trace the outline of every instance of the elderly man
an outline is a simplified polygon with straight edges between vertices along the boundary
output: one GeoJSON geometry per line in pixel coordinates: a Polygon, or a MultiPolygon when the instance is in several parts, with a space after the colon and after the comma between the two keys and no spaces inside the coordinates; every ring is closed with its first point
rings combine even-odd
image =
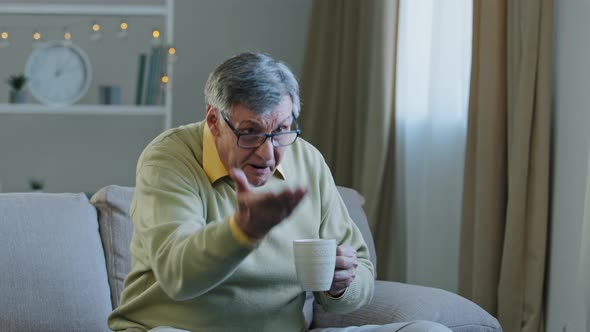
{"type": "MultiPolygon", "coordinates": [[[[206,117],[204,121],[166,131],[151,142],[142,153],[137,166],[136,191],[130,210],[135,230],[131,246],[132,269],[126,280],[120,306],[109,317],[110,329],[122,331],[300,331],[308,329],[302,312],[305,296],[296,279],[292,250],[292,240],[306,238],[335,238],[338,244],[336,264],[330,291],[313,293],[316,300],[329,312],[348,313],[370,302],[373,294],[373,269],[366,244],[349,216],[321,154],[307,142],[298,138],[300,131],[297,120],[300,108],[298,82],[286,65],[264,54],[244,53],[228,59],[209,76],[205,89],[206,117]]],[[[356,327],[337,330],[366,331],[449,331],[440,325],[426,322],[356,327]]]]}

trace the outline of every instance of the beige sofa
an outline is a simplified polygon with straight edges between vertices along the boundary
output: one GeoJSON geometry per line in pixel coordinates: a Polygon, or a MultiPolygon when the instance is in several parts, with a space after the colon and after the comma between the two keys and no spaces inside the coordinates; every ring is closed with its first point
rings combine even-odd
{"type": "MultiPolygon", "coordinates": [[[[0,194],[0,311],[0,331],[108,331],[106,320],[113,307],[117,305],[125,276],[130,267],[129,245],[133,228],[127,213],[134,188],[109,186],[96,193],[89,202],[84,194],[16,193],[0,194]]],[[[361,325],[424,319],[440,322],[455,331],[502,331],[498,321],[477,305],[457,295],[438,289],[376,280],[374,300],[370,305],[346,316],[327,314],[310,298],[303,312],[314,327],[361,325]]],[[[353,218],[362,230],[374,258],[374,245],[362,208],[363,198],[351,189],[339,188],[353,218]]]]}

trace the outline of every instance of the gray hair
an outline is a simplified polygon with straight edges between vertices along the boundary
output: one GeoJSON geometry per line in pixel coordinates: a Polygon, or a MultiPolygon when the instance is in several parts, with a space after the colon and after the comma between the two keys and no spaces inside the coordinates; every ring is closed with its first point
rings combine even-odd
{"type": "Polygon", "coordinates": [[[285,95],[289,95],[293,104],[293,112],[298,118],[300,109],[299,85],[294,75],[286,64],[263,53],[246,52],[233,56],[221,64],[209,75],[204,91],[206,103],[220,110],[229,112],[232,106],[240,104],[258,114],[264,114],[269,112],[278,104],[285,95]]]}

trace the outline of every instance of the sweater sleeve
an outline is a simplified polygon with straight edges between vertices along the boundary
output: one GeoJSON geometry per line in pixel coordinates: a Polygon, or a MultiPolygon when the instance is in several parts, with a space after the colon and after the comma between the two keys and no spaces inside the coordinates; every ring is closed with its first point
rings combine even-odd
{"type": "Polygon", "coordinates": [[[170,298],[177,300],[184,300],[196,297],[212,289],[228,278],[237,268],[239,263],[254,249],[239,242],[232,234],[229,215],[225,220],[205,220],[206,198],[199,194],[198,185],[192,174],[183,174],[182,169],[150,165],[144,165],[138,171],[134,201],[131,213],[136,235],[140,237],[142,246],[142,254],[146,255],[150,267],[153,271],[159,285],[170,298]]]}
{"type": "Polygon", "coordinates": [[[340,297],[334,298],[323,292],[317,292],[313,294],[318,302],[326,311],[336,313],[349,313],[367,304],[372,300],[374,287],[374,277],[373,266],[369,258],[369,251],[360,231],[356,226],[350,217],[343,201],[337,189],[330,171],[328,167],[322,159],[322,169],[320,177],[320,186],[322,210],[322,222],[320,228],[320,234],[321,238],[333,238],[337,240],[338,245],[347,244],[357,250],[357,255],[358,265],[355,278],[352,283],[340,297]]]}

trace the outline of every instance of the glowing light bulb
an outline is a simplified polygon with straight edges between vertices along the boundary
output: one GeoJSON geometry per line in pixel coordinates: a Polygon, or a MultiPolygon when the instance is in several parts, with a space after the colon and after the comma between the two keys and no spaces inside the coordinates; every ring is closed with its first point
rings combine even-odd
{"type": "Polygon", "coordinates": [[[91,28],[92,32],[90,36],[90,39],[95,41],[101,39],[102,37],[101,26],[97,22],[93,22],[91,28]]]}
{"type": "Polygon", "coordinates": [[[118,38],[126,38],[128,34],[128,23],[123,18],[120,23],[119,28],[116,35],[117,35],[118,38]]]}
{"type": "Polygon", "coordinates": [[[168,63],[175,64],[178,59],[178,54],[176,51],[176,47],[172,46],[168,46],[168,63]]]}
{"type": "Polygon", "coordinates": [[[177,59],[178,59],[177,54],[176,48],[172,46],[169,46],[168,49],[168,62],[171,63],[176,63],[177,59]]]}
{"type": "Polygon", "coordinates": [[[36,42],[37,41],[41,39],[41,35],[40,32],[36,31],[33,34],[33,38],[36,42]]]}
{"type": "Polygon", "coordinates": [[[3,30],[2,31],[0,34],[0,48],[5,48],[11,45],[8,39],[9,35],[7,31],[3,30]]]}
{"type": "Polygon", "coordinates": [[[161,78],[161,83],[163,84],[167,84],[169,81],[169,77],[167,75],[163,75],[161,78]]]}
{"type": "Polygon", "coordinates": [[[152,35],[151,44],[154,46],[160,46],[161,44],[161,40],[160,36],[161,34],[159,29],[155,28],[153,29],[152,30],[152,35]]]}

